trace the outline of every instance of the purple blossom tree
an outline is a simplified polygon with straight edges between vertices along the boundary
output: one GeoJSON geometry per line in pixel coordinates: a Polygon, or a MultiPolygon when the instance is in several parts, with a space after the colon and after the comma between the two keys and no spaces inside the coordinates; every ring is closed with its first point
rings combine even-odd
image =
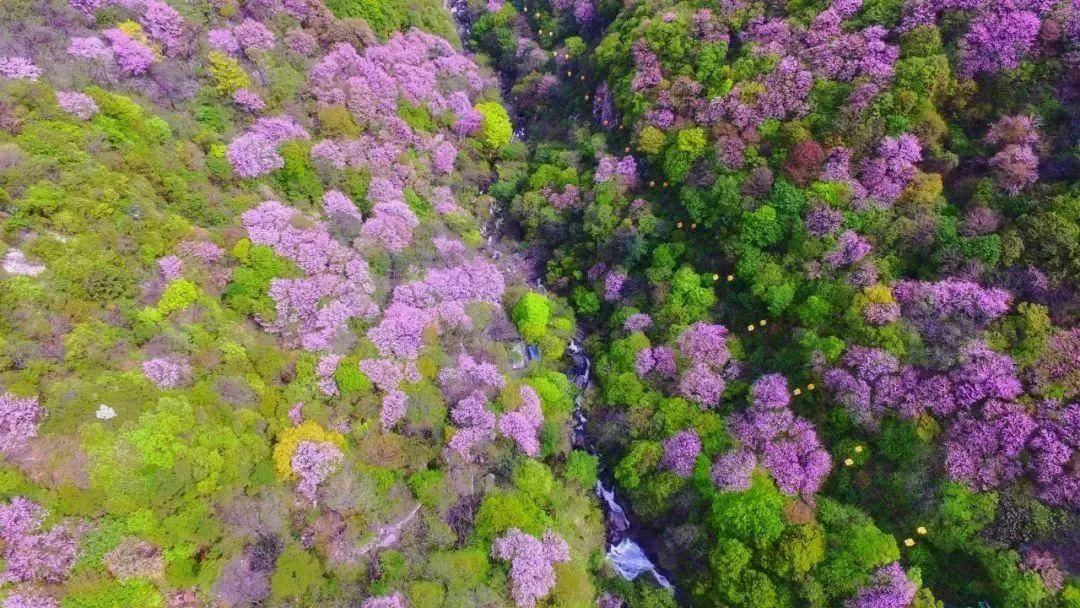
{"type": "Polygon", "coordinates": [[[42,70],[35,65],[31,60],[25,57],[17,56],[10,57],[0,57],[0,77],[15,79],[24,79],[32,81],[36,81],[42,74],[42,70]]]}
{"type": "Polygon", "coordinates": [[[907,576],[897,561],[876,570],[870,579],[870,585],[861,588],[853,598],[844,603],[846,608],[909,608],[915,597],[917,587],[907,576]]]}
{"type": "Polygon", "coordinates": [[[135,40],[118,28],[103,30],[102,35],[110,44],[110,51],[120,69],[127,75],[134,76],[145,73],[154,62],[153,50],[140,42],[135,40]]]}
{"type": "Polygon", "coordinates": [[[156,357],[143,362],[142,367],[144,373],[160,390],[166,390],[181,387],[189,381],[191,374],[191,368],[185,360],[174,357],[156,357]]]}
{"type": "Polygon", "coordinates": [[[390,390],[383,397],[381,406],[380,417],[381,426],[384,431],[388,431],[406,416],[408,398],[405,393],[399,390],[390,390]]]}
{"type": "Polygon", "coordinates": [[[694,465],[701,450],[700,438],[694,429],[685,429],[666,439],[662,442],[663,456],[661,460],[661,466],[684,478],[688,477],[692,474],[694,465]]]}
{"type": "Polygon", "coordinates": [[[261,111],[265,108],[265,103],[258,93],[247,88],[240,88],[235,91],[232,96],[233,101],[247,112],[254,113],[261,111]]]}
{"type": "Polygon", "coordinates": [[[99,112],[99,108],[94,99],[84,93],[64,91],[57,91],[57,100],[60,107],[65,111],[82,120],[89,120],[99,112]]]}
{"type": "Polygon", "coordinates": [[[68,574],[76,561],[80,532],[78,528],[65,524],[57,524],[48,531],[39,531],[47,513],[41,506],[23,497],[17,497],[0,507],[0,539],[4,540],[3,557],[7,567],[0,576],[0,582],[25,582],[40,581],[54,583],[62,581],[68,574]]]}
{"type": "Polygon", "coordinates": [[[653,322],[650,315],[643,313],[634,313],[625,320],[623,326],[625,330],[633,332],[638,331],[643,331],[651,326],[653,322]]]}
{"type": "Polygon", "coordinates": [[[969,78],[981,73],[993,73],[1018,67],[1020,60],[1034,47],[1040,28],[1040,20],[1037,14],[1028,10],[996,10],[990,9],[980,14],[973,19],[967,32],[961,40],[958,51],[960,59],[960,75],[969,78]]]}
{"type": "Polygon", "coordinates": [[[12,456],[23,449],[29,440],[37,436],[38,432],[38,426],[45,415],[44,409],[40,406],[37,397],[20,398],[5,392],[0,398],[0,452],[8,456],[12,456]]]}
{"type": "Polygon", "coordinates": [[[492,553],[498,559],[510,561],[511,594],[519,608],[534,608],[539,600],[547,596],[556,583],[556,578],[553,563],[568,562],[570,558],[569,549],[565,541],[551,530],[545,531],[542,541],[516,528],[512,528],[503,536],[495,540],[492,547],[492,553]]]}
{"type": "Polygon", "coordinates": [[[399,593],[395,593],[390,595],[385,596],[368,598],[361,604],[361,608],[406,608],[405,598],[399,593]]]}
{"type": "Polygon", "coordinates": [[[732,492],[743,491],[751,487],[751,476],[757,465],[757,459],[752,451],[745,449],[735,449],[717,457],[711,469],[711,477],[714,483],[720,491],[732,492]]]}
{"type": "Polygon", "coordinates": [[[521,402],[516,410],[506,413],[499,419],[498,428],[504,435],[511,439],[530,457],[538,457],[540,453],[539,430],[543,420],[542,404],[539,394],[530,385],[524,385],[518,390],[521,402]]]}
{"type": "Polygon", "coordinates": [[[2,604],[3,608],[59,608],[60,604],[56,599],[44,595],[32,594],[17,591],[9,594],[4,600],[2,604]]]}
{"type": "Polygon", "coordinates": [[[316,502],[317,498],[316,494],[318,486],[328,478],[339,466],[343,458],[341,450],[333,444],[324,442],[301,441],[294,452],[291,461],[291,468],[294,474],[299,478],[298,491],[312,502],[316,502]]]}
{"type": "Polygon", "coordinates": [[[814,428],[808,421],[796,416],[787,406],[787,401],[776,393],[781,387],[787,392],[787,382],[782,376],[771,374],[758,380],[752,392],[755,396],[755,402],[746,411],[732,415],[729,421],[729,427],[734,437],[757,455],[761,463],[772,475],[781,491],[793,495],[799,494],[809,499],[818,491],[831,468],[831,458],[821,445],[814,428]]]}
{"type": "Polygon", "coordinates": [[[449,441],[449,448],[460,455],[466,462],[471,461],[474,457],[471,450],[474,446],[489,440],[493,437],[496,421],[495,415],[487,409],[487,400],[482,392],[475,392],[460,401],[451,409],[451,420],[460,428],[449,441]]]}

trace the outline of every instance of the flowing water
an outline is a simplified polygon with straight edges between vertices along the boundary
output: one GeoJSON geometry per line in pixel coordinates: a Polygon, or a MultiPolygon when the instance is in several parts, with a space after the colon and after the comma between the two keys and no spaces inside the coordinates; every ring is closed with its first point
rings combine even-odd
{"type": "Polygon", "coordinates": [[[613,481],[609,480],[609,471],[602,456],[588,439],[586,431],[586,418],[582,403],[584,392],[592,381],[592,361],[581,347],[577,339],[570,344],[571,366],[566,375],[582,390],[575,400],[573,442],[575,447],[588,451],[599,459],[601,475],[596,487],[596,492],[603,504],[607,543],[606,556],[619,575],[628,581],[643,575],[649,575],[661,586],[668,589],[674,588],[665,575],[657,568],[642,546],[634,537],[634,527],[615,491],[613,481]]]}
{"type": "MultiPolygon", "coordinates": [[[[620,502],[614,488],[614,482],[602,455],[588,439],[586,431],[586,419],[582,402],[584,393],[592,382],[592,361],[582,348],[579,340],[575,338],[568,347],[572,362],[566,374],[581,391],[575,400],[573,439],[574,446],[596,456],[599,461],[600,478],[597,483],[596,492],[602,503],[606,530],[606,556],[617,573],[626,580],[633,580],[641,576],[649,576],[660,586],[667,589],[674,589],[673,585],[654,563],[641,543],[635,539],[635,526],[620,502]]],[[[501,235],[503,221],[498,209],[493,206],[490,211],[492,219],[481,228],[487,239],[487,248],[495,260],[503,256],[498,245],[501,235]]],[[[462,40],[467,42],[471,29],[471,20],[467,0],[443,0],[447,10],[453,14],[462,40]]],[[[514,140],[526,140],[526,129],[520,126],[514,132],[514,140]]],[[[513,97],[504,86],[504,97],[514,116],[513,97]]],[[[538,290],[543,294],[547,291],[538,277],[532,277],[538,290]]]]}

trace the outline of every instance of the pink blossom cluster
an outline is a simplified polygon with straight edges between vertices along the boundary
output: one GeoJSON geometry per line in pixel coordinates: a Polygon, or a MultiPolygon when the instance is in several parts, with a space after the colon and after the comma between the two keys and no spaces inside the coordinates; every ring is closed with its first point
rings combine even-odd
{"type": "Polygon", "coordinates": [[[57,91],[57,100],[59,105],[63,110],[76,117],[83,120],[89,120],[100,111],[96,102],[88,95],[79,92],[57,91]]]}
{"type": "Polygon", "coordinates": [[[219,246],[210,241],[200,240],[189,240],[181,243],[177,249],[180,254],[200,263],[209,265],[219,262],[222,258],[224,254],[224,250],[219,246]]]}
{"type": "Polygon", "coordinates": [[[539,432],[540,427],[543,422],[543,416],[541,398],[534,388],[528,385],[523,385],[519,390],[520,404],[516,410],[503,414],[498,423],[498,429],[506,436],[511,439],[530,457],[538,457],[540,453],[539,432]]]}
{"type": "Polygon", "coordinates": [[[727,385],[722,370],[731,358],[726,343],[727,329],[721,325],[701,323],[692,324],[681,334],[677,341],[682,357],[688,361],[689,368],[681,375],[678,385],[678,391],[680,395],[703,406],[717,406],[727,385]]]}
{"type": "Polygon", "coordinates": [[[399,180],[379,177],[373,177],[369,186],[368,197],[372,202],[372,215],[363,225],[363,233],[370,236],[391,252],[400,252],[411,244],[414,230],[421,223],[405,200],[404,187],[399,180]]]}
{"type": "Polygon", "coordinates": [[[191,368],[186,360],[175,357],[156,357],[142,363],[142,369],[147,378],[151,380],[159,389],[166,390],[181,387],[189,381],[191,376],[191,368]]]}
{"type": "Polygon", "coordinates": [[[664,346],[658,346],[643,349],[637,353],[635,361],[635,370],[639,376],[643,377],[654,372],[659,378],[673,379],[677,371],[676,353],[672,348],[664,346]]]}
{"type": "Polygon", "coordinates": [[[154,62],[154,55],[152,50],[143,43],[132,38],[126,33],[118,28],[103,30],[102,35],[110,44],[110,52],[117,65],[125,74],[133,76],[145,73],[154,62]]]}
{"type": "Polygon", "coordinates": [[[314,35],[301,28],[298,27],[287,30],[284,35],[284,39],[287,46],[295,53],[305,57],[313,54],[318,46],[318,42],[314,35]]]}
{"type": "Polygon", "coordinates": [[[596,8],[592,0],[554,0],[551,5],[557,12],[570,14],[578,25],[585,26],[589,24],[595,19],[596,13],[596,8]]]}
{"type": "Polygon", "coordinates": [[[415,360],[419,355],[424,342],[423,337],[424,331],[435,322],[436,312],[394,302],[385,310],[380,322],[367,331],[367,336],[383,356],[395,356],[409,360],[415,360]]]}
{"type": "Polygon", "coordinates": [[[563,539],[551,530],[546,531],[540,540],[513,527],[504,535],[493,542],[492,554],[498,559],[510,561],[511,594],[519,608],[534,608],[539,600],[547,596],[556,583],[556,577],[552,564],[570,560],[569,547],[563,539]]]}
{"type": "Polygon", "coordinates": [[[359,368],[373,383],[380,391],[387,392],[398,389],[401,382],[406,381],[413,382],[420,381],[421,375],[414,362],[404,364],[388,359],[365,359],[360,361],[359,368]]]}
{"type": "Polygon", "coordinates": [[[843,146],[838,146],[828,150],[826,162],[821,174],[821,180],[840,183],[848,186],[854,206],[858,210],[864,210],[868,205],[868,192],[861,182],[852,175],[852,163],[853,151],[843,146]]]}
{"type": "Polygon", "coordinates": [[[100,38],[93,36],[89,37],[72,37],[67,48],[67,53],[75,57],[86,59],[112,59],[112,52],[100,38]]]}
{"type": "Polygon", "coordinates": [[[0,576],[0,582],[22,582],[41,581],[53,583],[61,581],[68,575],[76,560],[80,533],[79,528],[65,524],[57,524],[48,531],[39,531],[47,513],[41,506],[23,497],[16,497],[5,505],[0,506],[0,538],[4,541],[3,556],[6,568],[0,576]]]}
{"type": "Polygon", "coordinates": [[[237,175],[243,178],[255,178],[284,166],[284,160],[277,152],[276,148],[285,141],[299,139],[310,139],[310,134],[289,115],[259,118],[249,129],[231,141],[226,150],[226,155],[237,175]]]}
{"type": "Polygon", "coordinates": [[[323,393],[329,396],[335,396],[339,394],[339,389],[333,376],[336,371],[341,360],[341,355],[331,353],[322,355],[317,362],[315,370],[317,379],[316,385],[323,393]]]}
{"type": "Polygon", "coordinates": [[[613,271],[606,273],[604,284],[604,300],[607,302],[613,302],[619,299],[622,289],[628,277],[624,273],[613,271]]]}
{"type": "Polygon", "coordinates": [[[267,201],[243,214],[242,221],[251,241],[256,244],[269,246],[279,255],[297,264],[308,276],[292,279],[273,279],[269,292],[275,303],[276,318],[272,321],[264,320],[265,327],[310,351],[327,349],[334,337],[344,329],[351,318],[373,318],[379,310],[371,298],[375,288],[366,261],[355,252],[334,240],[322,222],[309,220],[277,201],[267,201]]]}
{"type": "Polygon", "coordinates": [[[662,82],[663,75],[659,59],[644,39],[635,42],[632,47],[632,56],[636,70],[631,87],[633,91],[638,92],[653,88],[662,82]]]}
{"type": "Polygon", "coordinates": [[[449,448],[469,462],[473,459],[472,448],[493,438],[496,429],[516,443],[529,456],[536,457],[540,454],[539,429],[543,421],[542,401],[538,393],[531,386],[523,385],[519,390],[520,403],[517,408],[498,417],[487,409],[487,398],[482,390],[476,390],[457,402],[451,411],[451,419],[459,428],[450,441],[449,448]]]}
{"type": "Polygon", "coordinates": [[[318,486],[328,478],[339,466],[343,458],[341,450],[335,445],[325,442],[300,441],[290,461],[292,471],[299,478],[298,492],[313,502],[317,501],[316,493],[318,486]]]}
{"type": "Polygon", "coordinates": [[[15,79],[24,79],[32,81],[36,81],[42,74],[42,70],[35,65],[32,60],[25,57],[17,56],[0,57],[0,77],[15,79]]]}
{"type": "Polygon", "coordinates": [[[174,55],[180,48],[187,25],[181,15],[169,5],[159,0],[141,0],[142,12],[139,21],[148,37],[161,43],[164,47],[167,54],[174,55]]]}
{"type": "Polygon", "coordinates": [[[249,18],[237,24],[222,28],[212,30],[208,32],[208,39],[211,45],[228,53],[245,53],[268,52],[274,49],[276,45],[275,36],[267,27],[257,20],[249,18]]]}
{"type": "Polygon", "coordinates": [[[474,457],[471,451],[473,447],[491,439],[496,425],[496,416],[487,409],[487,400],[483,392],[475,391],[455,404],[451,410],[451,419],[458,429],[450,440],[448,447],[467,461],[471,461],[474,457]]]}
{"type": "Polygon", "coordinates": [[[725,374],[730,372],[730,354],[726,342],[727,330],[724,326],[698,322],[685,329],[677,340],[680,356],[671,348],[666,346],[648,347],[637,352],[634,369],[641,378],[653,373],[656,378],[667,380],[675,378],[681,367],[682,371],[676,387],[677,394],[704,407],[717,405],[726,387],[725,374]]]}
{"type": "Polygon", "coordinates": [[[554,189],[550,187],[546,187],[541,190],[541,193],[557,211],[564,211],[579,206],[581,199],[581,192],[579,187],[573,184],[569,184],[564,187],[562,192],[558,192],[554,189]]]}
{"type": "Polygon", "coordinates": [[[888,31],[882,26],[872,26],[861,30],[844,27],[844,22],[854,16],[859,6],[849,0],[838,0],[817,15],[808,28],[777,18],[769,19],[757,18],[749,24],[745,32],[749,40],[755,43],[754,51],[759,54],[774,54],[794,57],[812,70],[815,77],[848,82],[859,80],[876,91],[891,81],[894,65],[899,56],[899,48],[884,41],[888,31]]]}
{"type": "Polygon", "coordinates": [[[18,591],[9,594],[0,605],[4,608],[59,608],[60,604],[56,599],[43,595],[31,594],[18,591]]]}
{"type": "Polygon", "coordinates": [[[440,387],[445,395],[450,399],[455,399],[477,389],[492,396],[505,386],[506,380],[494,363],[479,361],[466,353],[460,353],[456,359],[456,365],[444,367],[440,372],[438,377],[440,387]]]}
{"type": "Polygon", "coordinates": [[[362,120],[379,122],[394,114],[399,96],[414,104],[426,104],[435,114],[451,107],[462,118],[467,118],[464,106],[471,108],[466,96],[464,104],[448,97],[452,92],[440,88],[440,80],[452,78],[465,83],[468,92],[476,93],[492,83],[468,57],[457,52],[443,39],[415,29],[406,34],[396,34],[384,44],[366,47],[362,56],[348,43],[337,43],[310,71],[309,80],[318,102],[323,105],[343,104],[362,120]]]}
{"type": "Polygon", "coordinates": [[[643,313],[635,313],[626,318],[623,325],[624,329],[631,332],[638,331],[643,331],[651,326],[653,322],[650,315],[643,313]]]}
{"type": "Polygon", "coordinates": [[[247,112],[254,113],[258,112],[264,109],[266,104],[258,93],[248,88],[240,88],[235,91],[232,96],[233,101],[247,112]]]}
{"type": "Polygon", "coordinates": [[[29,440],[37,436],[38,426],[45,415],[45,411],[40,405],[37,397],[20,398],[9,393],[0,394],[0,452],[8,456],[12,456],[23,448],[29,440]]]}
{"type": "Polygon", "coordinates": [[[158,264],[159,272],[165,281],[171,281],[181,277],[183,268],[183,262],[177,255],[167,255],[158,260],[158,264]]]}
{"type": "Polygon", "coordinates": [[[387,431],[390,429],[404,418],[407,412],[408,397],[403,391],[397,390],[391,390],[384,395],[381,402],[380,419],[382,430],[387,431]]]}
{"type": "Polygon", "coordinates": [[[361,604],[361,608],[406,608],[406,603],[404,597],[399,593],[395,593],[390,595],[385,596],[368,598],[361,604]]]}
{"type": "Polygon", "coordinates": [[[344,194],[336,190],[328,190],[324,193],[323,200],[323,212],[327,217],[332,219],[337,215],[348,217],[358,221],[362,220],[362,215],[353,202],[344,194]]]}
{"type": "Polygon", "coordinates": [[[751,487],[751,476],[757,465],[757,458],[751,450],[744,448],[738,448],[722,454],[716,458],[711,469],[711,478],[716,487],[721,491],[730,492],[743,491],[751,487]]]}
{"type": "Polygon", "coordinates": [[[917,172],[915,164],[922,159],[921,144],[913,134],[904,133],[895,138],[885,137],[878,146],[876,158],[863,160],[860,172],[860,180],[869,197],[882,206],[890,206],[898,197],[917,172]]]}
{"type": "Polygon", "coordinates": [[[921,330],[925,338],[935,342],[953,341],[960,334],[983,329],[991,322],[1007,313],[1012,303],[1012,295],[1003,289],[986,288],[975,282],[957,279],[944,279],[936,282],[905,280],[893,285],[893,296],[900,306],[903,316],[921,330]]]}
{"type": "Polygon", "coordinates": [[[941,13],[948,11],[962,11],[971,16],[967,29],[958,46],[959,68],[960,75],[968,78],[1016,68],[1020,62],[1036,48],[1042,21],[1054,7],[1054,0],[1012,0],[1000,2],[981,2],[974,0],[911,0],[905,4],[905,15],[900,29],[907,30],[920,26],[933,24],[941,13]]]}
{"type": "Polygon", "coordinates": [[[616,180],[625,185],[631,186],[635,184],[637,179],[637,166],[636,161],[633,156],[629,155],[618,157],[603,155],[599,158],[594,178],[597,183],[601,183],[616,180]]]}
{"type": "Polygon", "coordinates": [[[602,82],[596,89],[593,96],[593,118],[602,126],[608,128],[614,127],[619,121],[619,119],[614,104],[614,99],[609,87],[606,82],[602,82]]]}
{"type": "Polygon", "coordinates": [[[136,13],[140,24],[148,37],[160,43],[169,55],[175,55],[182,45],[188,25],[180,14],[165,2],[158,0],[68,0],[72,7],[85,13],[88,17],[92,17],[95,11],[105,6],[118,6],[136,13]]]}
{"type": "Polygon", "coordinates": [[[780,490],[788,494],[810,497],[818,491],[831,468],[831,458],[822,446],[813,425],[808,421],[795,415],[789,407],[790,397],[786,378],[778,374],[768,374],[758,379],[752,389],[753,404],[746,411],[730,416],[729,427],[733,435],[745,447],[753,451],[764,468],[770,472],[780,490]]]}
{"type": "Polygon", "coordinates": [[[407,411],[408,396],[398,388],[403,381],[416,382],[422,378],[414,362],[410,361],[404,364],[388,359],[364,359],[359,363],[360,370],[371,379],[377,388],[383,392],[380,418],[383,430],[388,430],[403,418],[407,411]]]}
{"type": "Polygon", "coordinates": [[[1037,181],[1039,160],[1036,151],[1042,140],[1037,130],[1035,118],[1029,115],[1003,116],[990,128],[985,138],[989,145],[1000,147],[999,151],[990,159],[990,166],[997,184],[1010,195],[1017,195],[1037,181]]]}
{"type": "Polygon", "coordinates": [[[661,466],[684,478],[688,477],[692,474],[694,465],[698,456],[701,452],[701,444],[700,439],[696,431],[690,427],[662,441],[663,455],[661,461],[661,466]]]}
{"type": "Polygon", "coordinates": [[[1004,8],[984,10],[976,15],[972,20],[958,47],[958,55],[960,59],[960,76],[971,77],[984,73],[989,74],[1017,68],[1021,60],[1035,47],[1041,25],[1040,14],[1031,10],[1010,10],[1004,8]]]}
{"type": "Polygon", "coordinates": [[[1077,451],[1080,426],[1080,406],[1045,399],[1033,412],[1014,401],[1024,392],[1012,359],[979,343],[973,343],[961,349],[957,366],[944,373],[899,363],[896,358],[878,349],[853,347],[844,356],[841,367],[825,371],[824,378],[826,387],[859,425],[873,430],[888,413],[908,420],[924,414],[932,414],[948,427],[945,437],[946,458],[945,467],[950,477],[981,490],[997,487],[1028,473],[1036,480],[1038,496],[1052,504],[1075,504],[1080,481],[1070,474],[1066,465],[1077,451]]]}
{"type": "Polygon", "coordinates": [[[737,83],[725,97],[712,100],[701,117],[702,121],[710,124],[719,122],[725,118],[741,129],[756,127],[768,119],[800,118],[809,111],[808,97],[813,83],[813,74],[802,67],[799,61],[793,57],[785,56],[772,71],[760,78],[760,81],[737,83]],[[762,88],[763,92],[756,95],[747,95],[747,87],[762,88]]]}
{"type": "Polygon", "coordinates": [[[897,561],[876,570],[870,578],[870,584],[859,589],[855,596],[845,603],[845,608],[908,608],[914,599],[917,589],[916,584],[909,579],[897,561]]]}
{"type": "Polygon", "coordinates": [[[804,224],[807,232],[816,237],[821,238],[829,235],[833,233],[840,227],[843,222],[843,215],[840,211],[833,208],[826,204],[818,204],[808,211],[804,220],[804,224]]]}
{"type": "Polygon", "coordinates": [[[311,152],[313,158],[323,160],[333,167],[339,169],[352,168],[369,170],[374,175],[380,175],[391,170],[399,170],[395,160],[403,153],[405,144],[416,143],[410,129],[406,137],[401,138],[399,134],[386,129],[370,133],[365,133],[354,139],[323,139],[313,146],[311,152]]]}
{"type": "Polygon", "coordinates": [[[505,280],[502,273],[496,265],[481,257],[476,257],[468,261],[449,268],[433,268],[429,270],[423,280],[400,285],[394,288],[393,299],[394,303],[432,310],[449,303],[456,303],[462,305],[474,302],[483,302],[498,306],[505,291],[505,280]]]}
{"type": "Polygon", "coordinates": [[[851,230],[846,230],[837,237],[835,247],[823,256],[822,261],[827,267],[835,269],[851,265],[865,257],[872,249],[872,245],[857,233],[851,230]]]}

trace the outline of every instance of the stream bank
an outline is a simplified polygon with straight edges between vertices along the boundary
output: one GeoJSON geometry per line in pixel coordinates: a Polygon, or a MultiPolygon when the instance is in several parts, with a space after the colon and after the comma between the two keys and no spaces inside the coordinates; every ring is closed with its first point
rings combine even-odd
{"type": "MultiPolygon", "coordinates": [[[[642,576],[650,577],[660,587],[674,591],[674,587],[667,576],[657,567],[646,548],[650,544],[642,540],[643,530],[635,523],[621,503],[617,494],[611,468],[588,435],[586,425],[587,421],[583,402],[586,394],[593,385],[592,360],[582,347],[583,331],[579,324],[576,336],[567,349],[571,360],[566,375],[579,390],[574,402],[572,446],[597,457],[599,466],[599,476],[595,490],[602,506],[605,527],[606,557],[619,576],[626,580],[634,580],[642,576]]],[[[489,220],[483,230],[487,246],[494,259],[499,260],[504,252],[497,246],[504,238],[516,242],[514,235],[507,234],[503,227],[512,222],[503,221],[505,211],[492,204],[489,220]]],[[[453,15],[463,46],[467,46],[471,33],[472,17],[467,0],[444,0],[444,8],[453,15]]],[[[520,124],[522,115],[515,106],[508,77],[500,73],[504,105],[518,125],[513,134],[514,140],[528,142],[528,131],[520,124]]],[[[528,272],[525,280],[543,293],[548,292],[539,272],[528,272]]],[[[512,260],[504,260],[504,264],[521,268],[531,266],[517,253],[512,260]]]]}

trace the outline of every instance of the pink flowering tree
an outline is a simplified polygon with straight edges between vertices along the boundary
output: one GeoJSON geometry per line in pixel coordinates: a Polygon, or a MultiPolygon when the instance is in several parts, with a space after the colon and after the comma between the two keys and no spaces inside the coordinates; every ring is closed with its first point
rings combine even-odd
{"type": "Polygon", "coordinates": [[[897,561],[876,570],[871,577],[868,585],[859,589],[856,595],[845,603],[845,608],[908,608],[914,599],[917,589],[916,585],[907,576],[897,561]]]}
{"type": "Polygon", "coordinates": [[[751,389],[752,404],[746,411],[733,415],[728,422],[733,435],[741,444],[755,453],[763,467],[770,472],[782,492],[810,499],[819,490],[831,468],[831,458],[822,446],[813,425],[806,420],[795,415],[789,408],[791,398],[786,378],[779,374],[767,374],[756,381],[751,389]]]}
{"type": "Polygon", "coordinates": [[[181,387],[189,381],[191,376],[191,369],[187,361],[174,357],[156,357],[143,362],[142,367],[144,373],[159,389],[164,390],[181,387]]]}
{"type": "Polygon", "coordinates": [[[524,384],[519,390],[520,404],[516,410],[503,414],[498,423],[498,429],[506,436],[511,439],[530,457],[538,457],[540,453],[539,432],[540,427],[543,422],[543,416],[541,398],[534,388],[524,384]]]}
{"type": "Polygon", "coordinates": [[[0,539],[4,540],[3,556],[7,567],[0,576],[2,582],[29,582],[38,581],[55,583],[64,580],[76,561],[80,532],[78,528],[67,524],[57,524],[47,531],[40,531],[47,513],[41,506],[23,497],[16,497],[5,505],[0,506],[0,539]]]}
{"type": "Polygon", "coordinates": [[[59,91],[56,93],[58,103],[63,110],[76,117],[82,120],[89,120],[100,111],[96,102],[90,96],[83,93],[66,91],[59,91]]]}
{"type": "Polygon", "coordinates": [[[694,465],[698,456],[701,452],[701,441],[695,429],[686,429],[664,440],[662,444],[663,454],[661,461],[661,466],[684,478],[688,477],[692,474],[694,465]]]}
{"type": "Polygon", "coordinates": [[[503,536],[495,540],[492,547],[492,553],[498,559],[510,561],[511,594],[518,608],[534,608],[539,600],[547,596],[556,583],[556,577],[553,564],[561,562],[568,562],[570,558],[569,549],[565,541],[551,530],[546,531],[541,540],[516,528],[512,528],[503,536]]]}
{"type": "Polygon", "coordinates": [[[40,406],[37,397],[19,398],[9,393],[0,394],[0,452],[8,456],[14,455],[22,450],[29,440],[37,436],[39,424],[45,415],[44,409],[40,406]]]}
{"type": "Polygon", "coordinates": [[[327,479],[341,464],[343,457],[341,450],[333,444],[324,442],[300,441],[291,459],[291,470],[299,477],[298,492],[313,502],[317,500],[316,492],[319,485],[327,479]]]}

